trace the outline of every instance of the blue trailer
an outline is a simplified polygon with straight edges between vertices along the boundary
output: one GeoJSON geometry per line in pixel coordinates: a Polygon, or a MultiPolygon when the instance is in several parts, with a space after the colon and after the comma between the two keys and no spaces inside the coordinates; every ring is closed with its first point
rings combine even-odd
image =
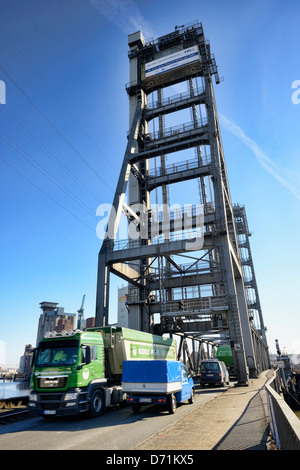
{"type": "Polygon", "coordinates": [[[126,402],[131,404],[134,412],[138,412],[143,405],[153,404],[164,405],[171,414],[175,413],[178,403],[188,400],[191,405],[194,401],[194,381],[186,366],[179,361],[163,360],[154,360],[150,361],[144,360],[132,360],[130,361],[123,361],[122,380],[122,391],[127,394],[126,402]]]}

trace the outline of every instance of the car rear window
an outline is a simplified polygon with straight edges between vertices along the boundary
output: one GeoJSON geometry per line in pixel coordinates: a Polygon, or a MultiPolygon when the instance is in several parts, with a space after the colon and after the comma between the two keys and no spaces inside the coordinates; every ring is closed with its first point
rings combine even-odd
{"type": "Polygon", "coordinates": [[[201,365],[200,370],[205,371],[220,371],[220,367],[218,362],[202,362],[201,365]]]}

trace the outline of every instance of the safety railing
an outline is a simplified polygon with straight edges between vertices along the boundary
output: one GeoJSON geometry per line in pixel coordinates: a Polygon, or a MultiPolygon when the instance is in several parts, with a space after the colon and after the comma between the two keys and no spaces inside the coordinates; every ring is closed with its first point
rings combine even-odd
{"type": "MultiPolygon", "coordinates": [[[[184,230],[177,232],[171,232],[167,231],[151,239],[151,244],[159,244],[168,242],[173,241],[179,241],[181,240],[193,242],[193,240],[199,239],[203,239],[204,232],[201,227],[194,230],[184,230]]],[[[136,248],[140,248],[144,244],[141,242],[146,241],[141,238],[133,239],[117,240],[115,241],[113,251],[136,248]]],[[[198,245],[196,246],[200,249],[198,245]]]]}
{"type": "Polygon", "coordinates": [[[187,123],[182,124],[170,127],[161,131],[161,130],[150,133],[147,134],[146,139],[148,141],[152,141],[170,137],[190,131],[197,130],[195,129],[200,129],[205,126],[208,122],[207,117],[203,117],[202,119],[198,119],[197,121],[191,121],[187,123]]]}
{"type": "Polygon", "coordinates": [[[148,103],[147,109],[152,111],[152,110],[165,106],[171,105],[178,102],[192,98],[200,96],[204,91],[204,87],[200,88],[193,92],[192,90],[188,91],[177,94],[170,97],[163,98],[161,101],[156,100],[148,103]]]}
{"type": "Polygon", "coordinates": [[[285,401],[283,397],[279,393],[280,390],[278,384],[279,375],[278,370],[274,372],[273,377],[266,383],[265,387],[267,394],[267,400],[270,424],[270,429],[273,439],[274,439],[279,450],[300,450],[300,421],[292,410],[285,401]]]}
{"type": "Polygon", "coordinates": [[[227,299],[223,296],[215,296],[217,297],[198,298],[181,300],[177,300],[168,301],[164,302],[165,306],[165,313],[171,312],[175,312],[179,313],[183,315],[193,315],[203,313],[223,311],[228,309],[227,299]]]}
{"type": "Polygon", "coordinates": [[[160,176],[163,176],[193,169],[194,169],[211,164],[211,157],[208,153],[208,155],[203,155],[199,158],[195,158],[188,160],[183,161],[176,163],[166,165],[165,168],[160,167],[155,169],[151,169],[150,172],[149,177],[152,178],[160,176]]]}

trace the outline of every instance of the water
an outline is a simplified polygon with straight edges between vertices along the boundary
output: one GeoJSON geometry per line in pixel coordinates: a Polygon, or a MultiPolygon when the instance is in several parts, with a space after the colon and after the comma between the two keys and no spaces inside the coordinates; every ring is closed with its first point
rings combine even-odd
{"type": "Polygon", "coordinates": [[[6,382],[0,381],[0,400],[3,399],[7,399],[17,397],[21,397],[28,396],[30,392],[29,382],[6,382]]]}

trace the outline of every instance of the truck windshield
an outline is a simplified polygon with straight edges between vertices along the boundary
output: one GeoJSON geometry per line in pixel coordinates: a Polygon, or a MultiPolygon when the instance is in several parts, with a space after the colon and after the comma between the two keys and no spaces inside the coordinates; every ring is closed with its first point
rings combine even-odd
{"type": "Polygon", "coordinates": [[[78,357],[78,348],[79,342],[75,340],[63,340],[61,341],[48,341],[40,344],[37,353],[35,364],[38,367],[46,366],[50,367],[66,365],[72,365],[76,364],[78,357]]]}

